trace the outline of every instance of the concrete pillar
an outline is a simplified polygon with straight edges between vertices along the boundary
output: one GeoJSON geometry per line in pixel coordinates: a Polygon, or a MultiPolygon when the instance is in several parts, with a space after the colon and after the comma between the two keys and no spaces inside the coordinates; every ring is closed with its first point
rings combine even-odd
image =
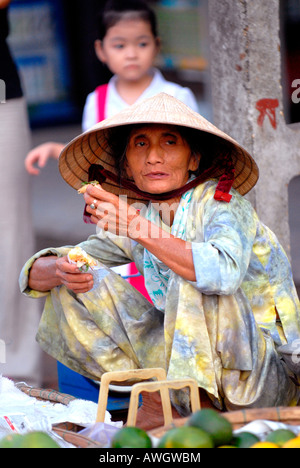
{"type": "Polygon", "coordinates": [[[210,55],[214,124],[234,138],[252,154],[260,168],[260,177],[256,186],[246,197],[253,203],[261,220],[273,230],[289,255],[290,252],[290,238],[288,212],[288,185],[292,178],[300,174],[300,124],[286,125],[283,110],[283,100],[281,82],[281,63],[279,29],[279,0],[209,0],[210,55]]]}

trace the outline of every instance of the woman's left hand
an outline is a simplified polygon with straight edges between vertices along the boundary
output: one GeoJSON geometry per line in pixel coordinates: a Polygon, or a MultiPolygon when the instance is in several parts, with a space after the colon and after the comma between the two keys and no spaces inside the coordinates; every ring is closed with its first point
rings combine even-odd
{"type": "Polygon", "coordinates": [[[116,235],[123,236],[135,240],[152,253],[177,274],[190,281],[196,281],[192,252],[192,248],[186,248],[187,242],[171,234],[167,235],[160,227],[152,223],[141,215],[133,205],[129,205],[125,200],[111,193],[104,190],[99,186],[88,185],[84,194],[84,198],[87,205],[87,212],[91,214],[91,220],[101,228],[116,235]]]}
{"type": "Polygon", "coordinates": [[[139,211],[118,196],[104,190],[100,185],[98,186],[88,185],[88,186],[84,194],[84,198],[87,205],[86,209],[91,215],[91,221],[104,230],[110,232],[119,236],[123,236],[135,238],[138,237],[137,232],[140,233],[140,229],[136,226],[139,224],[139,211]]]}

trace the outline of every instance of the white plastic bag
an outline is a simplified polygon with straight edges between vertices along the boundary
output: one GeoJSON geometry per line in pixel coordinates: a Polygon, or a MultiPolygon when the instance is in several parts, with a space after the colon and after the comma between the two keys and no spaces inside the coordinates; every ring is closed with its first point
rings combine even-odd
{"type": "Polygon", "coordinates": [[[78,434],[89,438],[101,444],[103,448],[108,448],[111,446],[111,442],[114,435],[122,426],[122,422],[118,425],[111,425],[103,422],[99,422],[91,425],[80,431],[78,434]]]}

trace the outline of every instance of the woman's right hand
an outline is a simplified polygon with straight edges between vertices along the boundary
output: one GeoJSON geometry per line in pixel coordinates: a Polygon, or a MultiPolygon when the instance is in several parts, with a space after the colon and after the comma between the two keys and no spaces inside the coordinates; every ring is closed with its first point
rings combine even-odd
{"type": "Polygon", "coordinates": [[[67,257],[61,257],[56,260],[56,276],[60,279],[61,283],[71,290],[77,294],[86,292],[93,288],[93,276],[89,273],[84,273],[80,271],[76,265],[69,263],[67,257]]]}
{"type": "Polygon", "coordinates": [[[63,285],[77,294],[89,291],[93,286],[93,276],[89,273],[82,273],[77,266],[68,262],[67,256],[61,257],[59,258],[55,256],[39,257],[31,267],[28,284],[31,289],[38,291],[48,291],[58,286],[63,285]]]}

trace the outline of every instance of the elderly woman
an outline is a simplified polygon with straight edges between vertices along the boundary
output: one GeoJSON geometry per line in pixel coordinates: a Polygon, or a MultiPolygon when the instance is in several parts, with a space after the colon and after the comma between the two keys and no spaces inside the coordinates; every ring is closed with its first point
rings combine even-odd
{"type": "MultiPolygon", "coordinates": [[[[164,367],[169,378],[194,378],[198,383],[202,403],[222,410],[297,404],[298,388],[296,379],[278,353],[277,348],[300,338],[299,303],[287,258],[273,233],[261,223],[251,205],[243,196],[255,185],[259,174],[254,160],[240,145],[176,99],[164,94],[159,94],[97,125],[68,144],[60,156],[60,171],[65,180],[78,190],[83,182],[97,180],[99,185],[88,184],[84,194],[86,213],[98,227],[98,233],[79,245],[103,266],[98,284],[93,287],[93,275],[82,272],[66,258],[71,246],[43,250],[26,262],[20,277],[21,290],[30,297],[48,296],[36,339],[43,349],[65,365],[88,377],[99,380],[103,372],[137,368],[164,367]],[[110,268],[134,261],[145,280],[145,285],[153,303],[149,303],[141,294],[110,268]]],[[[145,401],[147,427],[139,417],[139,426],[148,428],[160,422],[151,418],[151,410],[157,415],[157,400],[145,401]]],[[[173,396],[173,404],[180,415],[186,415],[189,407],[183,391],[173,396]]]]}

